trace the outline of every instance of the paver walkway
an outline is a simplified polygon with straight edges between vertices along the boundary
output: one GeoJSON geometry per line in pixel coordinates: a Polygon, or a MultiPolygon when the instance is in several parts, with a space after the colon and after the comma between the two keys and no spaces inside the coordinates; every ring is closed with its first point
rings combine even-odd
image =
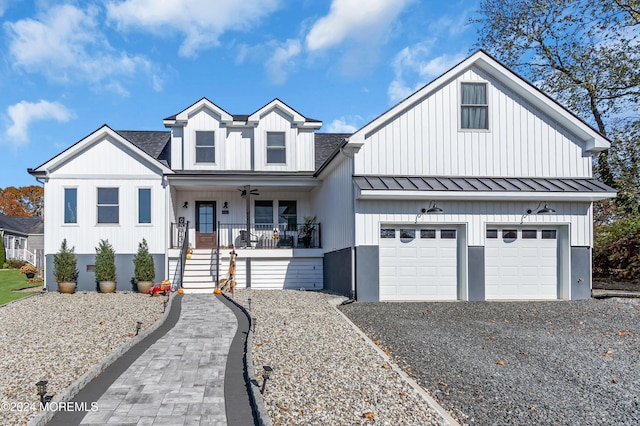
{"type": "Polygon", "coordinates": [[[235,314],[212,294],[190,294],[183,296],[180,318],[175,326],[145,351],[106,391],[97,401],[98,411],[87,412],[80,425],[129,424],[134,425],[226,425],[224,388],[225,370],[229,349],[238,326],[235,314]]]}

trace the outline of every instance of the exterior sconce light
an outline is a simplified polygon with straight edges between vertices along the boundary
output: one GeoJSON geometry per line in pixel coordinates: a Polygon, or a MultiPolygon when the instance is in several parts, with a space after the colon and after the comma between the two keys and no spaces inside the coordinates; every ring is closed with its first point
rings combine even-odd
{"type": "Polygon", "coordinates": [[[227,201],[226,200],[223,204],[223,209],[229,209],[229,206],[227,201]]]}
{"type": "Polygon", "coordinates": [[[188,207],[188,201],[185,201],[182,207],[184,208],[182,209],[187,209],[188,207]]]}
{"type": "Polygon", "coordinates": [[[435,201],[432,201],[429,206],[429,207],[426,211],[427,214],[439,214],[444,213],[444,210],[438,207],[435,201]]]}
{"type": "Polygon", "coordinates": [[[273,370],[271,366],[266,365],[264,366],[263,367],[263,372],[262,376],[263,380],[262,387],[260,391],[260,393],[264,393],[264,392],[266,385],[267,380],[270,378],[270,374],[271,374],[273,370]]]}
{"type": "Polygon", "coordinates": [[[137,321],[136,324],[136,336],[138,335],[142,325],[142,322],[141,321],[137,321]]]}
{"type": "Polygon", "coordinates": [[[535,212],[535,214],[542,215],[555,214],[556,210],[552,208],[551,209],[545,201],[544,203],[544,207],[540,208],[544,202],[540,202],[536,208],[534,209],[527,209],[525,215],[524,213],[521,219],[520,224],[522,224],[525,218],[535,212]]]}

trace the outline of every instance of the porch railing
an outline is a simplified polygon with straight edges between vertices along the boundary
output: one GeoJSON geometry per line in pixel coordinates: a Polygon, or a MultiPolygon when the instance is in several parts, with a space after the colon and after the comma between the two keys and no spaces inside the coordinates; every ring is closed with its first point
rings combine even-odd
{"type": "Polygon", "coordinates": [[[250,247],[260,249],[310,248],[320,248],[321,234],[321,223],[303,224],[271,223],[252,223],[249,232],[247,232],[247,223],[220,223],[218,231],[219,247],[229,247],[233,244],[236,248],[250,247]]]}
{"type": "Polygon", "coordinates": [[[27,262],[34,266],[38,267],[38,260],[39,254],[37,248],[32,252],[25,248],[5,248],[5,255],[6,259],[13,259],[22,260],[27,262]]]}
{"type": "Polygon", "coordinates": [[[180,250],[172,284],[172,289],[175,290],[182,287],[187,251],[189,247],[189,220],[185,223],[171,223],[171,247],[174,248],[180,248],[180,250]],[[174,241],[174,230],[176,239],[174,241]],[[179,245],[177,247],[173,244],[179,245]]]}

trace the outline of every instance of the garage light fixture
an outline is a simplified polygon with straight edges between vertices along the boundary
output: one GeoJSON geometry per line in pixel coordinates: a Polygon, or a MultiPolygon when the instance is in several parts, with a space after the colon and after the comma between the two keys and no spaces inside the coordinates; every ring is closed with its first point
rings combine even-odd
{"type": "Polygon", "coordinates": [[[520,224],[522,224],[525,218],[530,215],[534,213],[540,215],[544,215],[555,214],[556,210],[552,208],[551,209],[545,201],[544,203],[544,207],[540,208],[544,202],[540,202],[536,208],[534,209],[527,209],[525,213],[526,214],[523,214],[521,219],[520,224]]]}
{"type": "Polygon", "coordinates": [[[427,214],[439,214],[444,213],[444,210],[438,207],[435,201],[432,201],[429,206],[429,207],[426,211],[427,214]]]}
{"type": "Polygon", "coordinates": [[[544,207],[541,209],[537,211],[537,214],[543,215],[548,214],[552,214],[556,213],[556,210],[549,207],[548,206],[546,202],[545,201],[544,207]]]}

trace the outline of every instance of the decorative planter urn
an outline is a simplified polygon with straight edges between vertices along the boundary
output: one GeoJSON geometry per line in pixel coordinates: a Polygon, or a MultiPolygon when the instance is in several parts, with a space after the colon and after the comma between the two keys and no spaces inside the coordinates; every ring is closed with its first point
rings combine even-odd
{"type": "Polygon", "coordinates": [[[59,292],[62,293],[71,294],[75,292],[76,286],[76,282],[59,282],[58,284],[59,292]]]}
{"type": "Polygon", "coordinates": [[[116,289],[116,282],[112,281],[100,281],[99,284],[100,291],[103,293],[114,293],[116,289]]]}
{"type": "Polygon", "coordinates": [[[140,293],[147,294],[149,293],[149,289],[153,287],[153,282],[151,281],[139,281],[137,284],[139,294],[140,293]]]}
{"type": "Polygon", "coordinates": [[[25,274],[28,279],[33,279],[35,276],[36,275],[32,272],[28,272],[25,274]]]}

